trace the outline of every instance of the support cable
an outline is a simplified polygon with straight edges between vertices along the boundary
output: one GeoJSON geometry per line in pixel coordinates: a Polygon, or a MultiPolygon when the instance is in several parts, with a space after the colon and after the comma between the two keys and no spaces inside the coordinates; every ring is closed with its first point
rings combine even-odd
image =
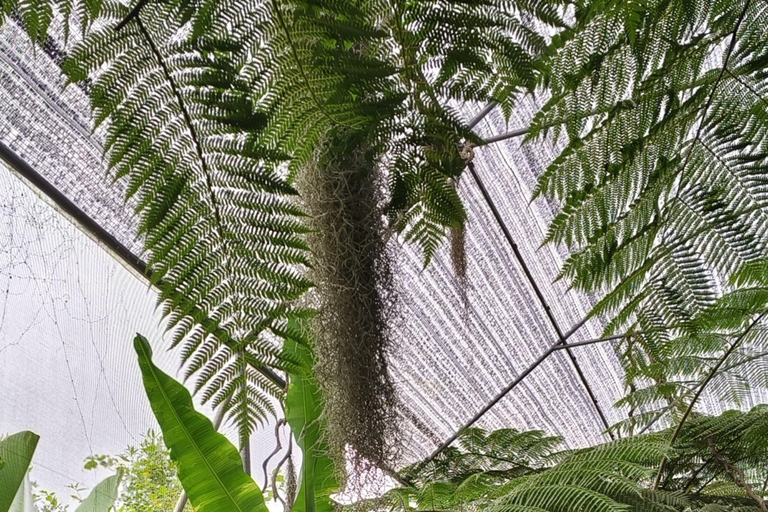
{"type": "Polygon", "coordinates": [[[585,346],[610,341],[622,339],[630,335],[639,335],[644,333],[638,332],[628,332],[622,334],[599,338],[587,340],[579,342],[570,342],[566,344],[557,346],[554,350],[558,350],[569,349],[575,347],[585,346]]]}
{"type": "MultiPolygon", "coordinates": [[[[549,321],[557,333],[558,339],[558,344],[566,345],[567,339],[579,327],[584,324],[585,320],[580,321],[576,328],[569,331],[567,337],[563,332],[554,316],[548,303],[531,272],[525,262],[519,249],[482,181],[477,173],[473,163],[469,162],[468,167],[484,198],[503,233],[535,294],[544,310],[549,321]]],[[[609,429],[609,424],[582,370],[570,348],[564,347],[573,365],[575,370],[595,408],[606,430],[613,439],[613,435],[609,429]]]]}

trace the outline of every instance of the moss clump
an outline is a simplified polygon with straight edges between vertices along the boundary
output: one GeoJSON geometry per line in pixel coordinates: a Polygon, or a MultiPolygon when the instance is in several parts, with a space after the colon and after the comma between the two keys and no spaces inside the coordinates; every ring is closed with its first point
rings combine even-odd
{"type": "Polygon", "coordinates": [[[393,445],[396,409],[396,394],[388,367],[388,356],[392,349],[390,326],[395,314],[396,302],[392,274],[392,256],[387,250],[385,217],[383,213],[383,188],[375,153],[371,150],[362,134],[339,130],[327,135],[312,161],[301,174],[298,186],[313,230],[308,240],[314,256],[312,278],[315,285],[315,306],[319,312],[314,325],[316,344],[316,375],[324,394],[327,430],[326,437],[334,458],[340,463],[350,455],[358,471],[367,463],[379,466],[389,463],[395,456],[393,445]]]}

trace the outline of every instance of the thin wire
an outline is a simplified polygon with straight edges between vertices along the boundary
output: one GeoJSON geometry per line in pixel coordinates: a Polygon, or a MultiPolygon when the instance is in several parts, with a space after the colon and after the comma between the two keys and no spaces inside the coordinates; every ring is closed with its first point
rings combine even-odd
{"type": "MultiPolygon", "coordinates": [[[[477,172],[473,163],[469,162],[468,167],[481,193],[503,233],[535,294],[546,314],[558,337],[559,343],[565,345],[568,339],[561,329],[546,299],[525,262],[519,249],[482,181],[477,172]]],[[[573,365],[575,370],[595,408],[604,426],[610,437],[614,437],[610,430],[610,426],[581,368],[571,350],[566,348],[567,354],[573,365]]],[[[577,326],[569,331],[569,335],[576,331],[586,320],[582,320],[577,326]]]]}
{"type": "Polygon", "coordinates": [[[82,409],[78,396],[77,389],[74,381],[74,377],[71,364],[66,349],[66,345],[63,334],[60,327],[57,314],[55,308],[53,308],[53,321],[60,339],[63,354],[69,378],[72,388],[73,395],[78,413],[82,424],[84,436],[88,445],[89,450],[93,455],[93,448],[82,409]]]}

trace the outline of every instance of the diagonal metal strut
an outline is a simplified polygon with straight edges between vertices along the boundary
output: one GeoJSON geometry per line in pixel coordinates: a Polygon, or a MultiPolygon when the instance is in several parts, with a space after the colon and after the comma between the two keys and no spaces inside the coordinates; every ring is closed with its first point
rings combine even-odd
{"type": "MultiPolygon", "coordinates": [[[[553,327],[558,337],[558,345],[566,345],[567,340],[584,321],[579,322],[575,329],[571,329],[568,333],[564,333],[556,320],[548,303],[536,281],[525,262],[519,249],[482,181],[476,171],[474,164],[471,161],[468,165],[469,170],[503,233],[535,294],[538,300],[543,308],[550,323],[553,327]]],[[[573,365],[575,370],[595,408],[606,430],[610,429],[609,424],[587,380],[571,349],[566,347],[566,352],[573,365]]]]}
{"type": "MultiPolygon", "coordinates": [[[[5,144],[0,141],[0,157],[26,184],[42,193],[53,203],[54,207],[68,217],[89,236],[110,252],[117,259],[135,273],[149,280],[150,284],[157,289],[161,288],[162,282],[154,284],[151,279],[151,270],[141,258],[133,253],[115,237],[81,209],[73,202],[5,144]]],[[[261,374],[281,389],[285,389],[286,381],[272,369],[265,367],[255,367],[261,374]]]]}
{"type": "MultiPolygon", "coordinates": [[[[473,163],[469,161],[468,166],[470,172],[513,252],[535,294],[546,314],[557,335],[557,340],[530,365],[519,374],[516,378],[500,391],[471,418],[442,443],[425,459],[416,467],[417,472],[458,438],[461,432],[473,425],[510,392],[555,351],[565,349],[606,430],[612,437],[607,420],[572,351],[567,345],[567,340],[582,326],[586,323],[586,318],[581,320],[568,331],[564,333],[555,318],[549,305],[524,260],[519,250],[493,201],[478,174],[473,163]]],[[[620,337],[614,336],[602,339],[590,340],[578,345],[587,345],[615,339],[620,337]]],[[[486,108],[482,114],[486,114],[492,109],[486,108]]]]}

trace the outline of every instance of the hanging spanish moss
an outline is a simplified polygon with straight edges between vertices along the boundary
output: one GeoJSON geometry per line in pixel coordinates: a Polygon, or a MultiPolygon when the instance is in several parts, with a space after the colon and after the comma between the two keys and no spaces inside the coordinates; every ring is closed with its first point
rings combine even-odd
{"type": "MultiPolygon", "coordinates": [[[[450,253],[452,266],[462,307],[462,318],[465,324],[468,325],[469,297],[469,285],[467,273],[466,234],[466,221],[460,225],[450,228],[450,253]]],[[[457,180],[452,182],[456,188],[458,185],[457,180]]]]}
{"type": "MultiPolygon", "coordinates": [[[[468,311],[469,303],[468,295],[469,285],[467,274],[466,227],[469,219],[465,219],[460,225],[452,227],[450,231],[450,250],[452,266],[457,279],[461,301],[464,308],[464,314],[466,315],[468,311]]],[[[465,166],[470,165],[474,157],[474,144],[470,141],[466,141],[459,149],[458,155],[463,161],[465,166]]],[[[454,189],[458,189],[459,185],[460,175],[452,179],[451,183],[454,189]]]]}
{"type": "MultiPolygon", "coordinates": [[[[455,276],[457,277],[461,290],[463,299],[466,294],[467,284],[466,280],[467,276],[466,241],[465,232],[467,220],[460,225],[452,227],[450,231],[451,260],[455,276]]],[[[454,188],[458,188],[458,178],[451,181],[454,188]]]]}
{"type": "Polygon", "coordinates": [[[320,145],[313,160],[301,174],[298,185],[313,229],[309,242],[314,254],[313,279],[319,314],[315,322],[316,338],[316,375],[324,394],[327,429],[326,436],[332,457],[340,463],[350,456],[357,472],[368,465],[381,466],[393,460],[396,454],[393,445],[396,414],[395,390],[388,368],[388,356],[393,348],[389,326],[395,315],[396,304],[391,264],[392,256],[386,249],[382,193],[383,189],[375,157],[360,134],[338,131],[328,135],[320,145]]]}

